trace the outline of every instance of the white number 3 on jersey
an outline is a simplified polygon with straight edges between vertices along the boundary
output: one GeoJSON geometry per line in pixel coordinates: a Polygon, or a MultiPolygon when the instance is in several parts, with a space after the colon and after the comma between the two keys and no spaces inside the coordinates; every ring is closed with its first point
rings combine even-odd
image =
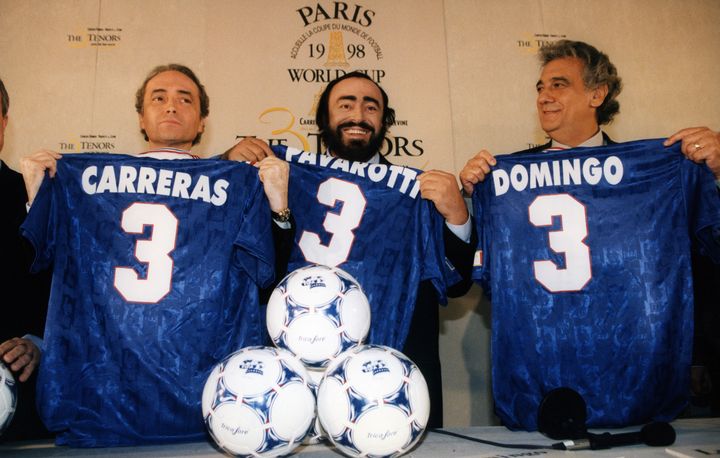
{"type": "Polygon", "coordinates": [[[550,231],[548,235],[549,243],[552,250],[565,255],[565,268],[559,268],[553,261],[546,260],[533,262],[535,277],[545,288],[552,292],[568,292],[581,290],[590,280],[592,276],[589,247],[583,242],[588,234],[586,213],[584,205],[568,194],[538,196],[529,207],[529,218],[531,223],[536,226],[551,226],[553,216],[559,216],[561,220],[561,229],[557,231],[550,231]]]}
{"type": "Polygon", "coordinates": [[[116,267],[114,283],[115,287],[128,302],[149,303],[157,303],[171,291],[173,260],[169,254],[175,249],[178,226],[178,220],[171,210],[164,205],[144,203],[133,203],[122,213],[121,226],[126,233],[135,234],[142,234],[145,225],[153,226],[150,238],[146,240],[137,240],[135,247],[135,257],[140,261],[147,264],[147,273],[146,278],[139,278],[138,274],[134,269],[127,267],[116,267]]]}
{"type": "Polygon", "coordinates": [[[326,214],[323,224],[324,230],[333,235],[327,245],[323,245],[318,234],[310,231],[304,231],[299,240],[298,244],[306,260],[313,263],[336,267],[347,260],[353,244],[355,236],[353,232],[360,224],[367,202],[359,186],[353,183],[334,178],[330,178],[322,183],[318,189],[317,198],[320,203],[333,208],[338,200],[344,203],[339,214],[330,212],[326,214]]]}

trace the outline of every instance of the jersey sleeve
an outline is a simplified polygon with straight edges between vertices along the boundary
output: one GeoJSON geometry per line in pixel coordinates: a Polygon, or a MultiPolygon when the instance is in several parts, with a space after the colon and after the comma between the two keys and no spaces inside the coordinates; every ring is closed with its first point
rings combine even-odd
{"type": "Polygon", "coordinates": [[[267,286],[274,280],[274,261],[275,253],[272,239],[271,216],[269,205],[259,179],[254,179],[247,182],[251,187],[247,194],[242,220],[235,243],[238,248],[235,253],[236,264],[251,277],[261,289],[267,286]]]}
{"type": "Polygon", "coordinates": [[[431,202],[422,199],[420,203],[422,209],[419,221],[423,238],[423,272],[421,280],[430,280],[437,292],[439,304],[447,305],[447,287],[460,280],[460,276],[445,255],[445,250],[443,230],[444,221],[431,202]]]}
{"type": "Polygon", "coordinates": [[[20,229],[22,235],[31,242],[35,251],[35,257],[31,269],[32,272],[38,272],[47,268],[51,265],[54,257],[56,232],[55,227],[56,218],[54,200],[54,180],[46,176],[25,220],[20,229]]]}
{"type": "Polygon", "coordinates": [[[710,170],[704,165],[700,165],[686,159],[682,159],[681,171],[682,175],[682,182],[684,186],[683,192],[689,224],[690,233],[700,245],[700,251],[711,258],[716,264],[720,264],[720,194],[716,185],[714,177],[710,170]]]}

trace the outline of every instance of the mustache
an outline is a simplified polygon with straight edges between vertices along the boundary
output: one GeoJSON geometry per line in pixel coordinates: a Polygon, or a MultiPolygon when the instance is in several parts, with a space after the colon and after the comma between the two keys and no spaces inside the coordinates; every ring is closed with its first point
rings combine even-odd
{"type": "Polygon", "coordinates": [[[375,133],[375,129],[371,125],[364,121],[356,122],[349,121],[338,125],[336,129],[339,133],[343,128],[359,127],[369,131],[373,134],[375,133]]]}

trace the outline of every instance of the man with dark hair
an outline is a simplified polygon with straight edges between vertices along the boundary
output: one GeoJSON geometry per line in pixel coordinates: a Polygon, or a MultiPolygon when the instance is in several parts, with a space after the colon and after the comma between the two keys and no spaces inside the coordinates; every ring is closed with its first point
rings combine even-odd
{"type": "MultiPolygon", "coordinates": [[[[156,155],[164,154],[168,157],[196,157],[189,153],[191,147],[198,143],[204,130],[206,117],[209,113],[209,99],[203,86],[190,68],[177,64],[156,66],[148,75],[136,93],[135,104],[141,131],[149,145],[149,153],[156,155]],[[162,149],[162,152],[152,150],[162,149]]],[[[30,204],[37,193],[46,171],[53,177],[56,170],[56,161],[62,157],[59,153],[43,149],[23,159],[21,164],[30,204]]]]}
{"type": "MultiPolygon", "coordinates": [[[[0,441],[25,440],[48,436],[35,408],[36,369],[41,359],[42,336],[48,299],[50,279],[47,272],[33,275],[28,272],[35,252],[24,238],[20,236],[20,227],[27,214],[26,206],[27,198],[22,176],[0,160],[0,201],[2,220],[0,240],[0,251],[3,257],[3,273],[0,277],[0,288],[6,295],[3,305],[3,316],[0,322],[0,357],[13,373],[19,390],[17,409],[8,429],[0,436],[0,441]]],[[[8,123],[9,95],[1,79],[0,82],[0,153],[4,145],[4,133],[8,123]]]]}
{"type": "MultiPolygon", "coordinates": [[[[598,254],[594,261],[598,264],[592,266],[592,274],[590,274],[590,264],[587,264],[587,272],[594,279],[598,271],[606,265],[612,265],[612,259],[624,259],[645,263],[648,259],[654,259],[651,252],[657,251],[650,248],[666,241],[667,233],[659,228],[657,223],[665,228],[675,227],[673,224],[678,224],[673,246],[662,246],[665,255],[673,259],[673,266],[677,266],[680,278],[687,278],[685,269],[689,270],[691,265],[694,282],[692,286],[674,282],[670,275],[662,275],[668,272],[658,263],[644,270],[654,273],[657,268],[661,280],[654,284],[641,274],[633,278],[626,274],[623,279],[626,282],[624,287],[613,287],[612,282],[604,285],[608,295],[614,291],[624,292],[626,298],[614,297],[613,305],[616,309],[608,320],[609,322],[631,309],[636,303],[633,294],[639,289],[638,285],[644,285],[648,290],[646,293],[646,311],[649,318],[653,314],[660,316],[659,307],[655,308],[654,295],[670,295],[667,291],[674,287],[677,296],[661,301],[664,304],[673,304],[675,314],[679,314],[682,309],[682,318],[674,314],[678,326],[664,332],[675,335],[679,332],[682,336],[677,336],[671,349],[669,343],[663,351],[674,353],[669,358],[673,363],[664,362],[667,374],[663,384],[668,388],[664,395],[655,390],[658,388],[650,383],[642,388],[646,396],[654,396],[653,402],[666,402],[664,408],[654,411],[660,415],[676,415],[683,408],[689,394],[683,391],[685,378],[683,364],[689,363],[690,357],[687,343],[688,330],[692,330],[692,323],[688,323],[692,310],[686,306],[688,303],[689,291],[694,289],[695,311],[695,354],[701,354],[703,350],[715,355],[704,362],[711,362],[711,372],[715,374],[715,391],[719,386],[717,355],[720,354],[720,342],[717,339],[718,331],[717,304],[720,303],[717,282],[720,281],[720,269],[710,259],[699,254],[699,251],[694,244],[691,254],[689,251],[690,242],[684,240],[685,232],[695,232],[699,236],[700,230],[706,228],[702,226],[683,231],[683,216],[677,218],[662,218],[652,213],[654,210],[658,215],[665,215],[669,208],[676,208],[673,195],[671,199],[664,194],[662,205],[647,201],[647,210],[642,208],[646,203],[634,202],[641,190],[649,189],[651,176],[649,170],[656,170],[647,165],[643,168],[646,181],[641,186],[636,186],[634,192],[625,191],[625,195],[615,190],[622,188],[617,185],[613,192],[617,192],[618,198],[623,197],[624,206],[637,208],[635,216],[637,221],[640,217],[650,220],[640,230],[650,232],[643,241],[645,244],[642,249],[635,252],[620,247],[623,240],[617,240],[611,254],[603,257],[603,236],[630,231],[632,226],[623,229],[613,228],[611,231],[602,231],[600,226],[601,217],[599,216],[606,207],[600,206],[603,199],[613,195],[610,191],[597,191],[594,198],[586,202],[588,215],[594,211],[595,232],[591,232],[593,228],[588,229],[589,215],[584,226],[577,226],[576,238],[570,240],[569,229],[572,222],[567,214],[563,214],[559,204],[551,208],[549,205],[542,210],[548,212],[552,209],[554,217],[562,216],[562,224],[557,224],[558,230],[550,233],[548,241],[556,253],[565,254],[566,261],[557,261],[560,265],[545,270],[557,269],[556,273],[571,273],[570,262],[576,266],[587,257],[578,253],[581,251],[570,253],[571,248],[588,248],[588,254],[598,254]],[[670,249],[678,253],[676,257],[669,255],[670,249]],[[682,331],[676,331],[683,325],[682,331]],[[592,245],[589,249],[586,244],[592,245]]],[[[566,154],[563,150],[577,147],[606,147],[619,149],[600,127],[609,123],[619,111],[618,94],[621,92],[622,83],[616,69],[605,54],[585,42],[562,40],[547,44],[539,50],[539,58],[542,67],[540,77],[536,84],[537,89],[537,109],[541,126],[550,138],[548,143],[504,157],[503,169],[498,170],[499,163],[488,150],[482,150],[467,162],[459,177],[465,191],[469,195],[473,193],[475,186],[490,176],[495,169],[498,172],[493,181],[495,192],[498,196],[498,177],[505,176],[505,169],[511,167],[508,165],[522,162],[525,167],[526,161],[544,161],[542,164],[553,164],[559,173],[561,164],[580,159],[581,152],[568,157],[570,160],[558,160],[566,154]],[[538,160],[521,153],[538,153],[538,160]]],[[[516,428],[520,426],[521,411],[528,410],[523,404],[537,393],[530,394],[536,385],[557,383],[569,370],[576,365],[564,360],[563,362],[567,367],[558,374],[556,371],[548,377],[548,380],[537,380],[542,377],[535,376],[533,381],[527,381],[524,389],[509,386],[507,373],[513,369],[506,368],[512,365],[508,356],[503,360],[505,367],[494,358],[497,363],[493,369],[493,389],[496,397],[496,410],[499,403],[503,404],[501,416],[516,428]],[[513,399],[514,404],[511,409],[509,399],[513,399]],[[504,397],[502,401],[497,398],[504,397]]],[[[720,180],[720,134],[706,127],[684,128],[663,141],[654,151],[681,142],[678,149],[689,159],[697,163],[704,163],[714,175],[716,180],[720,180]]],[[[620,385],[639,378],[643,371],[653,367],[652,365],[638,365],[637,374],[629,371],[615,377],[617,396],[624,395],[622,402],[627,414],[617,415],[610,413],[614,399],[605,399],[601,406],[595,399],[595,406],[588,402],[589,408],[588,421],[618,422],[634,417],[637,421],[645,421],[643,416],[652,410],[648,407],[648,410],[631,406],[631,403],[641,399],[642,394],[624,392],[620,394],[620,385]]],[[[526,286],[525,289],[517,285],[523,284],[515,277],[517,291],[508,292],[508,295],[521,296],[531,304],[545,303],[545,300],[555,306],[546,305],[542,313],[551,317],[551,310],[555,313],[564,310],[557,304],[566,299],[569,301],[575,291],[581,291],[590,301],[592,282],[589,280],[579,289],[563,288],[558,295],[554,290],[547,296],[533,297],[534,301],[527,298],[535,286],[526,286]]],[[[568,353],[561,353],[563,349],[568,350],[566,342],[574,342],[573,337],[564,332],[564,323],[557,323],[554,329],[548,330],[543,318],[538,317],[530,324],[538,328],[531,331],[539,336],[542,335],[542,343],[537,344],[537,347],[549,348],[547,362],[561,354],[566,356],[568,353]]],[[[578,337],[581,343],[576,346],[581,347],[587,341],[589,347],[604,345],[602,333],[607,332],[603,326],[610,326],[599,317],[592,326],[583,326],[579,318],[572,322],[574,335],[581,336],[582,331],[588,333],[583,338],[578,337]]],[[[668,184],[693,175],[676,169],[669,169],[671,175],[664,182],[678,193],[689,193],[694,189],[707,189],[698,184],[697,188],[682,184],[668,184]]],[[[518,344],[519,340],[510,344],[507,340],[507,332],[498,330],[499,327],[493,326],[493,342],[502,341],[504,344],[495,346],[494,354],[509,353],[513,351],[512,345],[524,345],[525,347],[533,346],[528,342],[518,344]]],[[[702,203],[695,204],[695,202],[687,203],[696,205],[689,213],[700,214],[700,207],[711,214],[707,209],[713,206],[713,200],[715,198],[711,183],[709,193],[694,195],[695,200],[702,203]],[[711,204],[704,203],[707,198],[711,204]]],[[[608,373],[612,373],[610,368],[591,380],[577,381],[583,377],[577,377],[575,381],[579,384],[591,385],[588,396],[600,396],[608,386],[593,386],[600,377],[606,377],[608,373]]],[[[493,192],[488,186],[480,190],[484,192],[476,198],[483,201],[479,213],[491,214],[491,209],[499,199],[484,198],[493,192]]],[[[503,231],[503,241],[514,235],[516,240],[508,241],[516,247],[525,241],[516,239],[528,237],[529,231],[520,226],[509,236],[503,231]]],[[[625,172],[629,183],[631,179],[639,180],[638,173],[629,171],[631,160],[637,160],[639,164],[639,153],[627,159],[625,172]]],[[[487,217],[484,223],[493,228],[500,225],[509,226],[506,220],[494,222],[501,219],[499,215],[492,213],[493,217],[487,217]]],[[[489,275],[493,268],[505,269],[498,266],[502,261],[495,257],[495,268],[488,267],[490,260],[481,260],[482,275],[489,275]]],[[[654,337],[640,335],[644,324],[635,323],[636,341],[655,342],[654,337]]],[[[535,264],[535,279],[545,287],[546,283],[540,282],[538,270],[555,264],[549,261],[538,261],[535,264]]],[[[542,196],[544,206],[550,199],[547,194],[538,197],[535,193],[528,193],[537,199],[530,206],[537,212],[540,207],[538,204],[542,196]]],[[[498,294],[493,296],[503,309],[503,313],[512,310],[502,299],[497,299],[498,294]]],[[[542,224],[538,215],[531,216],[535,228],[553,223],[542,224]]],[[[574,313],[584,309],[579,300],[571,303],[577,307],[566,313],[574,313]]],[[[659,320],[652,325],[665,330],[667,321],[659,320]]],[[[546,193],[568,192],[569,187],[547,190],[546,193]]],[[[597,369],[589,362],[583,371],[588,374],[597,369]]],[[[595,310],[603,307],[587,307],[584,317],[596,315],[589,315],[595,310]]],[[[532,426],[534,418],[524,419],[523,428],[532,426]]],[[[507,200],[503,200],[505,214],[511,211],[507,200]]],[[[634,236],[643,237],[643,234],[627,234],[627,240],[635,240],[634,236]]],[[[682,168],[682,161],[664,158],[682,168]]],[[[640,345],[632,345],[637,348],[629,349],[628,358],[634,351],[636,354],[640,345]]],[[[584,352],[583,359],[592,360],[592,353],[584,352]]],[[[599,156],[607,149],[599,148],[594,155],[599,156]]],[[[624,262],[622,268],[616,269],[616,272],[624,272],[623,268],[631,262],[624,262]]],[[[639,321],[641,317],[630,313],[629,321],[634,316],[639,321]]],[[[525,257],[534,246],[522,252],[525,257]]],[[[543,259],[547,256],[543,251],[538,259],[543,259]]],[[[606,281],[606,279],[594,281],[596,285],[606,281]]],[[[609,221],[613,215],[601,216],[609,221]]],[[[521,318],[514,314],[513,323],[521,318]]],[[[621,336],[617,336],[618,342],[625,342],[621,336]]],[[[645,406],[651,406],[651,402],[640,403],[645,406]]],[[[582,352],[584,350],[576,347],[573,351],[582,352]]],[[[481,255],[489,256],[484,248],[481,255]]],[[[710,224],[711,220],[709,215],[705,224],[710,224]]],[[[706,171],[692,171],[707,175],[706,171]]],[[[494,324],[499,315],[493,315],[494,324]]],[[[693,386],[700,386],[695,379],[693,386]]],[[[658,197],[663,190],[657,189],[658,197]]],[[[597,297],[607,298],[600,293],[597,297]]],[[[634,364],[625,362],[625,365],[630,366],[634,364]]],[[[514,382],[523,378],[515,377],[514,382]]],[[[579,185],[572,189],[582,189],[579,185]]],[[[512,205],[519,205],[513,200],[512,205]]],[[[527,309],[527,304],[520,304],[527,309]]],[[[530,165],[539,166],[534,162],[530,165]]],[[[509,330],[510,335],[515,329],[509,330]]],[[[533,375],[528,375],[528,378],[533,378],[533,375]]],[[[662,332],[655,330],[658,335],[662,332]]],[[[574,191],[579,195],[581,191],[574,191]]],[[[586,210],[582,209],[582,216],[586,210]]],[[[550,362],[546,365],[552,367],[550,362]]]]}
{"type": "MultiPolygon", "coordinates": [[[[351,72],[328,83],[319,100],[316,116],[316,122],[328,155],[349,161],[390,165],[380,150],[388,130],[394,122],[395,111],[388,106],[388,96],[382,88],[363,72],[351,72]]],[[[446,256],[463,279],[447,289],[447,296],[456,297],[465,294],[471,285],[470,272],[474,243],[474,237],[466,205],[461,195],[456,179],[452,174],[438,170],[429,170],[417,176],[421,198],[431,201],[445,220],[443,234],[446,256]]],[[[418,365],[428,384],[431,400],[430,427],[441,427],[443,419],[441,374],[438,339],[439,335],[439,296],[430,280],[419,282],[412,318],[406,340],[400,349],[418,365]]],[[[266,143],[255,138],[246,138],[225,154],[231,159],[257,161],[275,155],[266,143]]]]}
{"type": "Polygon", "coordinates": [[[34,268],[54,262],[54,279],[45,337],[44,361],[40,372],[38,396],[42,418],[50,430],[58,433],[56,444],[83,447],[96,447],[199,440],[207,436],[201,409],[202,387],[212,366],[239,347],[263,344],[258,293],[271,282],[275,261],[271,236],[292,240],[292,230],[271,227],[269,211],[287,207],[288,163],[270,157],[257,168],[216,160],[152,160],[157,159],[197,159],[189,152],[204,131],[209,102],[205,89],[189,68],[173,64],[154,68],[136,93],[138,122],[150,149],[139,155],[80,154],[64,156],[44,149],[21,161],[32,209],[23,227],[23,234],[38,248],[34,268]],[[46,170],[54,180],[42,180],[46,170]]]}
{"type": "MultiPolygon", "coordinates": [[[[353,121],[347,121],[333,128],[329,126],[331,117],[329,106],[331,92],[336,85],[350,78],[359,78],[373,82],[365,73],[353,72],[342,76],[329,83],[320,97],[316,114],[316,124],[320,132],[320,136],[326,148],[336,156],[352,160],[365,162],[377,155],[381,148],[387,132],[395,120],[395,110],[388,106],[388,96],[382,87],[376,85],[382,97],[382,106],[385,107],[381,114],[379,130],[366,142],[361,139],[349,139],[347,146],[342,140],[342,129],[353,126],[353,121]]],[[[359,121],[355,127],[372,128],[366,121],[359,121]]]]}
{"type": "MultiPolygon", "coordinates": [[[[177,64],[168,64],[155,67],[147,76],[140,88],[136,92],[135,107],[138,114],[142,116],[144,113],[144,107],[146,90],[149,82],[161,73],[168,72],[177,72],[182,74],[189,78],[195,85],[198,89],[199,114],[201,120],[205,120],[209,114],[209,98],[204,87],[192,70],[185,66],[177,64]]],[[[192,146],[200,143],[202,132],[199,132],[192,142],[192,146]]],[[[146,141],[149,141],[148,135],[142,127],[141,131],[144,136],[146,141]]]]}
{"type": "MultiPolygon", "coordinates": [[[[135,94],[135,108],[137,112],[141,131],[148,143],[149,150],[143,154],[166,158],[174,155],[198,157],[190,154],[190,148],[199,142],[204,131],[206,119],[209,114],[209,98],[205,88],[191,69],[181,64],[169,64],[158,66],[151,70],[135,94]],[[162,149],[162,152],[152,150],[162,149]]],[[[281,212],[287,209],[287,196],[286,187],[288,167],[286,163],[273,157],[269,160],[256,165],[272,210],[281,212]]],[[[25,178],[30,204],[39,188],[46,169],[53,177],[55,172],[55,161],[61,157],[57,152],[41,150],[24,159],[21,164],[25,178]]]]}

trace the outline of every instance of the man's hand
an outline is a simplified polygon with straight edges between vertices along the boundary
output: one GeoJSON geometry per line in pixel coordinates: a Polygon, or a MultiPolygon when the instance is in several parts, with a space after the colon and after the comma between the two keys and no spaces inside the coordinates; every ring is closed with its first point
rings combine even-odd
{"type": "Polygon", "coordinates": [[[275,157],[275,156],[268,144],[264,141],[253,137],[246,137],[223,154],[221,158],[225,159],[239,161],[248,161],[252,163],[260,162],[262,160],[267,157],[275,157]]]}
{"type": "Polygon", "coordinates": [[[54,177],[57,169],[57,160],[61,159],[62,155],[57,152],[45,149],[41,149],[30,155],[23,158],[20,163],[20,168],[25,184],[28,197],[28,204],[32,203],[42,183],[46,169],[50,177],[54,177]]]}
{"type": "Polygon", "coordinates": [[[272,211],[277,212],[288,208],[288,195],[289,163],[272,155],[265,158],[255,164],[258,169],[259,177],[262,183],[272,211]]]}
{"type": "Polygon", "coordinates": [[[497,162],[491,153],[486,150],[482,150],[478,153],[466,163],[459,175],[460,181],[467,195],[471,195],[473,191],[474,185],[485,180],[486,176],[490,173],[491,167],[496,165],[497,162]]]}
{"type": "Polygon", "coordinates": [[[664,146],[670,146],[678,141],[682,141],[681,150],[684,155],[689,159],[698,163],[705,163],[713,173],[716,179],[720,179],[720,133],[711,130],[707,127],[694,127],[682,129],[671,136],[664,142],[664,146]]]}
{"type": "Polygon", "coordinates": [[[435,170],[429,170],[417,176],[420,183],[420,193],[422,198],[427,199],[433,202],[439,212],[449,224],[462,225],[466,223],[469,217],[467,207],[459,189],[456,179],[454,175],[443,171],[435,170]]]}
{"type": "Polygon", "coordinates": [[[3,360],[13,372],[20,372],[18,378],[20,382],[25,382],[31,375],[40,362],[41,354],[40,350],[31,340],[24,338],[12,338],[0,344],[0,356],[3,360]]]}

